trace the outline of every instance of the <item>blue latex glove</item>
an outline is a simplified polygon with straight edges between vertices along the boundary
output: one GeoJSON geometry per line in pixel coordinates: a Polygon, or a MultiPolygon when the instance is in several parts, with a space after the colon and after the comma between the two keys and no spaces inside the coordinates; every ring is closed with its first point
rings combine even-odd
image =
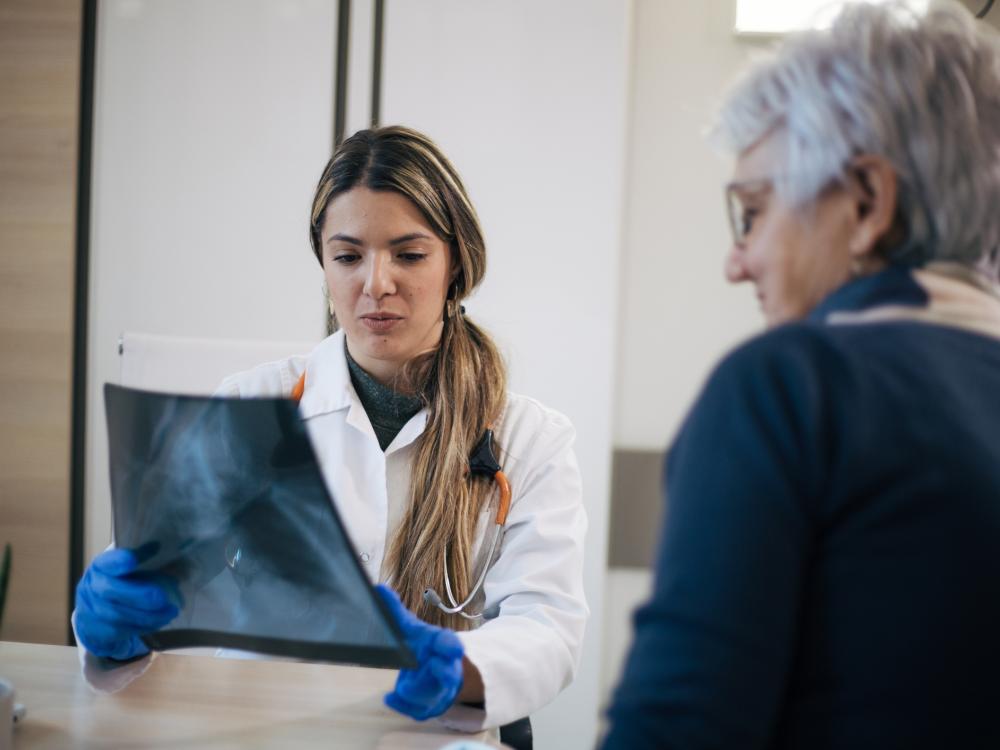
{"type": "Polygon", "coordinates": [[[88,651],[98,656],[121,660],[125,660],[147,653],[149,649],[138,636],[163,628],[178,615],[180,598],[171,580],[165,576],[133,573],[139,563],[135,553],[127,549],[111,549],[97,556],[86,570],[77,587],[75,598],[75,630],[79,641],[88,651]]]}
{"type": "Polygon", "coordinates": [[[462,662],[464,649],[457,635],[452,631],[425,623],[405,608],[394,591],[381,583],[375,587],[389,608],[400,627],[406,642],[418,659],[418,668],[410,670],[406,669],[400,671],[394,691],[386,695],[384,699],[386,705],[399,712],[421,721],[444,713],[454,702],[462,686],[463,680],[463,669],[462,662]]]}

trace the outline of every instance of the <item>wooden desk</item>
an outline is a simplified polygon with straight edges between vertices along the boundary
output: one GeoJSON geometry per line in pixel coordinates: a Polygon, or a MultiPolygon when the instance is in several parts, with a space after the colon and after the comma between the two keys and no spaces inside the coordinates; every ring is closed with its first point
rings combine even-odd
{"type": "Polygon", "coordinates": [[[377,750],[438,748],[461,739],[477,739],[493,747],[502,747],[495,739],[452,733],[436,722],[417,723],[384,707],[381,696],[392,687],[395,671],[305,663],[234,659],[166,654],[159,654],[146,673],[118,694],[98,694],[91,690],[82,677],[75,648],[0,642],[0,675],[14,683],[19,701],[27,706],[27,715],[14,734],[16,750],[44,748],[209,748],[216,750],[243,748],[368,748],[377,750]]]}

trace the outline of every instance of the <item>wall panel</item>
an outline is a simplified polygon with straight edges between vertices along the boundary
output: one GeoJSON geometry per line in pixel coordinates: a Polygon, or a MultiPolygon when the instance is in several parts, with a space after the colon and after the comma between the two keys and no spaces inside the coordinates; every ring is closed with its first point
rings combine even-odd
{"type": "Polygon", "coordinates": [[[13,565],[2,633],[3,639],[65,644],[68,619],[71,397],[74,273],[76,145],[82,3],[77,0],[1,0],[0,5],[0,353],[0,544],[12,543],[13,565]]]}
{"type": "Polygon", "coordinates": [[[585,587],[591,610],[581,667],[573,685],[532,718],[539,748],[585,748],[593,745],[597,728],[603,589],[606,561],[614,373],[624,169],[630,3],[623,0],[542,1],[390,0],[386,3],[382,116],[384,124],[401,123],[421,129],[437,140],[461,173],[482,220],[489,250],[489,268],[482,288],[466,305],[469,314],[495,335],[510,364],[511,387],[567,414],[574,423],[590,526],[586,540],[585,587]]]}
{"type": "Polygon", "coordinates": [[[102,384],[119,381],[118,336],[124,331],[207,338],[298,341],[319,339],[323,334],[322,273],[309,247],[308,226],[312,192],[332,149],[334,44],[337,0],[101,0],[97,35],[88,384],[87,469],[87,558],[96,554],[110,541],[110,506],[102,384]]]}

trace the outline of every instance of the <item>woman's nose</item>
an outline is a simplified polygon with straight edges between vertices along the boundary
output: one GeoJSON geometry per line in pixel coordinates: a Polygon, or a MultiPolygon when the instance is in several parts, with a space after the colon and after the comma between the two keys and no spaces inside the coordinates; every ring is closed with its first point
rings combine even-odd
{"type": "Polygon", "coordinates": [[[395,285],[392,277],[391,260],[380,253],[375,253],[371,259],[368,266],[364,289],[365,294],[375,299],[395,293],[395,285]]]}
{"type": "Polygon", "coordinates": [[[731,283],[737,283],[751,279],[746,266],[745,249],[743,246],[734,243],[731,247],[725,261],[724,270],[726,279],[731,283]]]}

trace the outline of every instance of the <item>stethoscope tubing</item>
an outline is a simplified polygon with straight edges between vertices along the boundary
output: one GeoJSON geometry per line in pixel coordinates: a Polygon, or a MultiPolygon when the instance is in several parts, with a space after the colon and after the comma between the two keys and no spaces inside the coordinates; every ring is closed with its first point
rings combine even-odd
{"type": "Polygon", "coordinates": [[[424,601],[437,607],[447,614],[458,614],[467,619],[474,620],[484,617],[482,612],[471,614],[464,611],[470,604],[481,589],[489,569],[489,563],[493,558],[500,539],[503,527],[497,524],[486,561],[476,582],[467,598],[461,604],[457,603],[451,587],[450,578],[447,567],[447,545],[444,554],[444,575],[446,595],[451,606],[447,606],[441,601],[440,597],[434,589],[427,589],[424,593],[424,601]]]}
{"type": "Polygon", "coordinates": [[[464,611],[482,588],[491,563],[493,559],[507,519],[512,494],[509,482],[501,469],[494,473],[493,478],[500,490],[500,496],[493,539],[479,575],[468,596],[462,603],[458,603],[452,591],[447,561],[447,544],[444,551],[444,575],[446,594],[451,607],[446,606],[437,592],[432,588],[425,589],[423,597],[425,602],[438,607],[442,611],[448,614],[458,614],[467,619],[475,620],[483,617],[483,613],[470,614],[464,611]]]}

